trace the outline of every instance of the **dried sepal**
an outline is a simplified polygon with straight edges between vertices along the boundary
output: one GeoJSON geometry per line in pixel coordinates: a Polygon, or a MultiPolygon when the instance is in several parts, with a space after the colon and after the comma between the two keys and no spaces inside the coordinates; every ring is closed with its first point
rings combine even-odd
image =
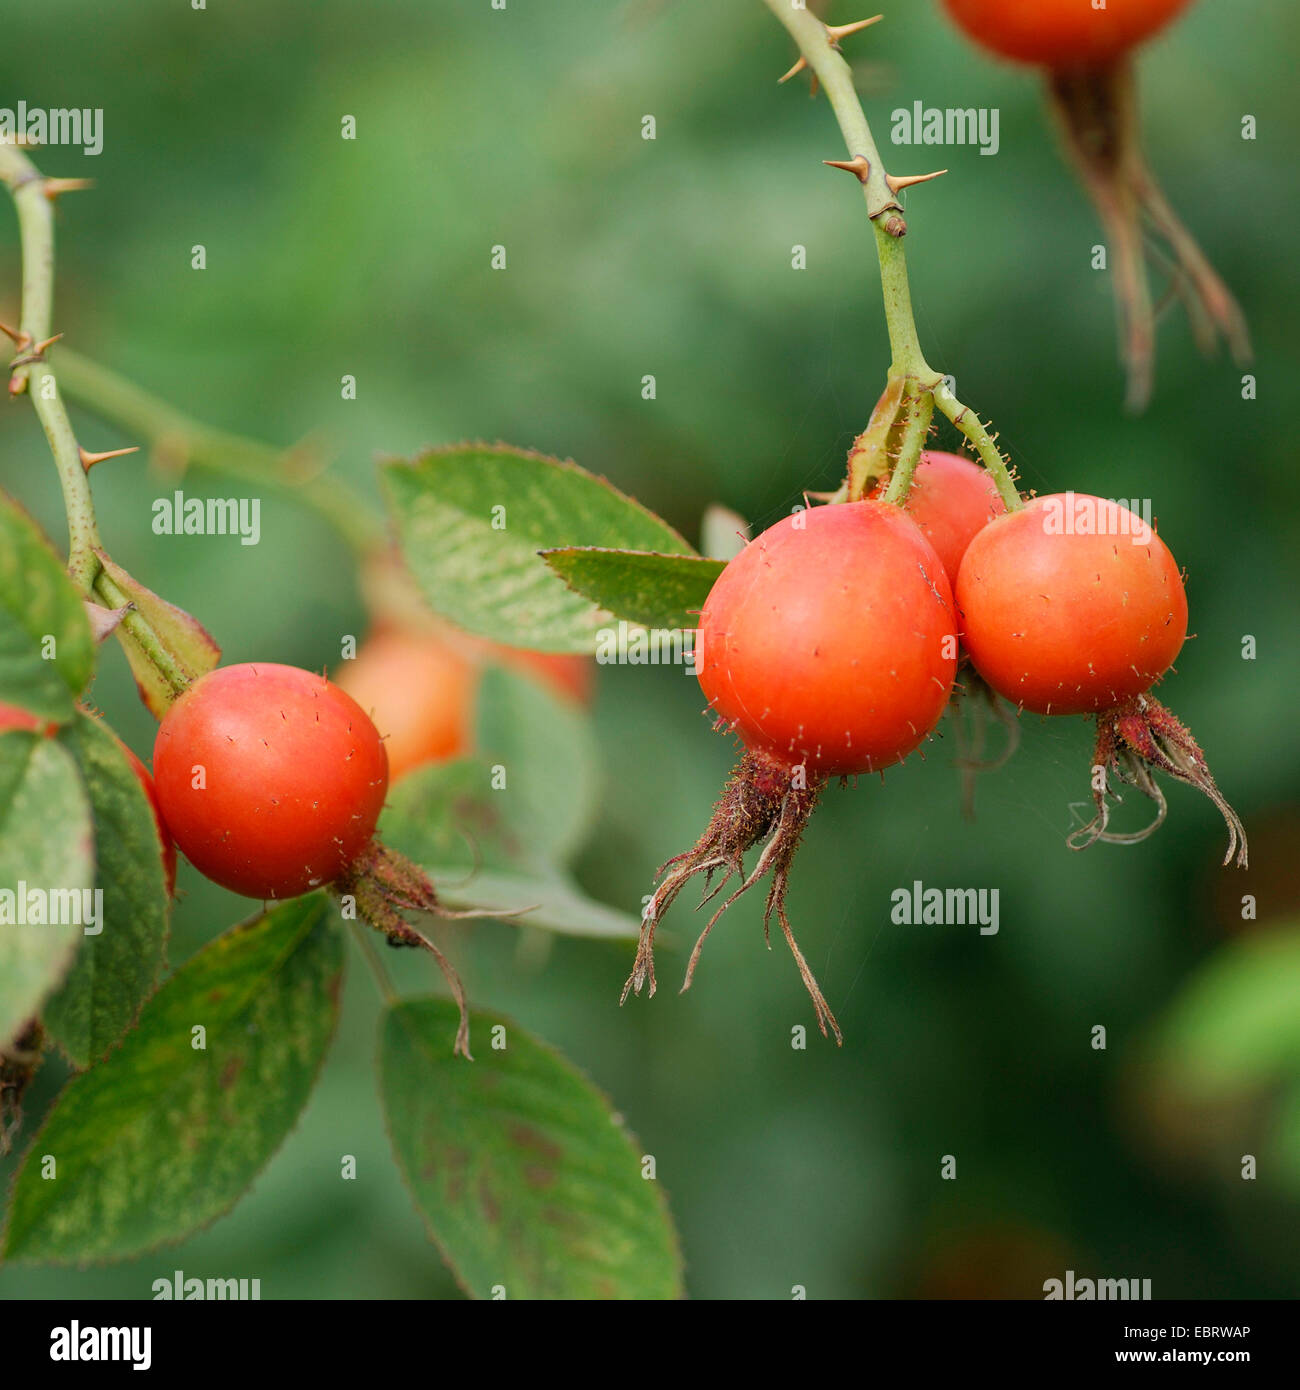
{"type": "Polygon", "coordinates": [[[1222,863],[1248,867],[1247,837],[1240,818],[1218,788],[1200,748],[1190,731],[1166,708],[1149,694],[1143,693],[1099,715],[1094,760],[1093,800],[1097,811],[1093,820],[1067,837],[1071,849],[1082,850],[1097,842],[1132,844],[1146,839],[1166,820],[1167,802],[1153,775],[1156,771],[1196,788],[1213,802],[1225,820],[1230,840],[1222,863]],[[1135,832],[1116,832],[1109,829],[1110,801],[1120,799],[1110,784],[1110,776],[1137,789],[1154,802],[1157,811],[1149,826],[1135,832]]]}
{"type": "Polygon", "coordinates": [[[734,877],[742,881],[709,917],[689,958],[681,992],[690,987],[704,944],[717,921],[734,902],[767,876],[771,878],[764,911],[764,933],[770,947],[770,921],[775,914],[813,1004],[819,1029],[825,1037],[829,1029],[842,1046],[841,1031],[795,939],[785,908],[789,871],[805,828],[817,803],[826,778],[804,778],[802,768],[792,768],[764,755],[747,752],[731,775],[705,831],[693,849],[671,859],[658,870],[659,886],[643,914],[641,933],[633,969],[624,986],[620,1003],[647,986],[652,997],[656,989],[653,949],[656,926],[688,883],[703,874],[705,887],[697,910],[716,897],[734,877]],[[763,847],[753,870],[746,874],[742,857],[760,843],[763,847]]]}
{"type": "Polygon", "coordinates": [[[390,946],[422,948],[432,956],[447,982],[459,1010],[460,1017],[452,1053],[473,1060],[470,1048],[468,1000],[458,973],[436,942],[409,919],[414,916],[431,916],[446,920],[483,918],[504,919],[532,910],[531,906],[513,910],[477,909],[453,910],[443,905],[427,872],[405,856],[374,839],[350,866],[346,874],[331,885],[331,892],[340,899],[350,898],[355,905],[356,917],[383,934],[390,946]]]}

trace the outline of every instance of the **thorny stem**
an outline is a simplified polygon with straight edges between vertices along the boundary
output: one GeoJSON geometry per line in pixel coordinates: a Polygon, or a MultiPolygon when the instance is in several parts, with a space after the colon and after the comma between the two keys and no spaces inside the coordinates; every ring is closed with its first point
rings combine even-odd
{"type": "Polygon", "coordinates": [[[50,183],[17,147],[0,142],[0,178],[13,198],[19,221],[23,277],[18,353],[12,365],[9,390],[12,397],[26,392],[31,398],[51,448],[62,489],[69,528],[69,576],[87,600],[100,600],[113,609],[125,609],[121,623],[138,641],[162,676],[178,695],[189,683],[189,678],[157,632],[101,566],[103,552],[86,465],[63,401],[59,380],[44,355],[51,338],[54,268],[53,208],[50,183]]]}
{"type": "Polygon", "coordinates": [[[19,219],[23,274],[18,350],[10,378],[10,394],[29,393],[54,455],[69,525],[69,575],[83,594],[114,609],[125,609],[122,624],[177,695],[191,680],[165,642],[100,564],[102,550],[86,464],[64,404],[65,394],[128,433],[141,436],[156,452],[190,466],[223,472],[308,505],[324,518],[362,559],[383,548],[383,527],[370,508],[333,479],[328,482],[307,473],[301,451],[283,451],[202,425],[130,382],[61,346],[57,374],[44,356],[51,334],[54,274],[54,239],[51,183],[17,147],[0,142],[0,178],[12,196],[19,219]]]}
{"type": "Polygon", "coordinates": [[[54,373],[44,356],[51,334],[54,267],[53,204],[47,194],[46,179],[16,146],[0,143],[0,179],[10,191],[19,221],[22,262],[22,300],[18,354],[14,361],[8,389],[13,396],[28,391],[50,446],[58,472],[69,528],[69,575],[84,595],[90,595],[101,564],[96,553],[100,545],[93,503],[77,440],[62,400],[54,373]]]}
{"type": "MultiPolygon", "coordinates": [[[[853,83],[851,70],[822,20],[794,0],[764,0],[798,45],[802,56],[827,94],[851,158],[866,161],[866,169],[857,171],[875,237],[892,359],[890,377],[902,376],[916,383],[915,399],[927,399],[970,441],[993,479],[1009,512],[1023,505],[1000,450],[979,418],[958,400],[940,373],[928,365],[921,349],[913,315],[903,242],[906,224],[853,83]]],[[[891,482],[890,501],[903,501],[926,433],[908,428],[894,473],[905,476],[896,493],[891,482]]],[[[918,419],[914,402],[912,421],[918,419]]]]}

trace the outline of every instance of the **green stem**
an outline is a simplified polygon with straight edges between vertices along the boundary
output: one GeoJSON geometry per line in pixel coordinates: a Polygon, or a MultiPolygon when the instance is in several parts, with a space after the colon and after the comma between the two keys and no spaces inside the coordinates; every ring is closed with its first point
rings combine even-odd
{"type": "Polygon", "coordinates": [[[796,40],[803,56],[816,75],[831,104],[851,158],[863,157],[869,165],[860,183],[875,236],[893,363],[890,374],[921,375],[925,368],[912,312],[906,265],[901,244],[901,232],[905,229],[899,204],[887,181],[887,172],[854,87],[851,69],[841,53],[832,43],[823,22],[808,9],[792,7],[791,0],[765,0],[771,10],[796,40]]]}
{"type": "Polygon", "coordinates": [[[921,390],[907,398],[908,417],[900,447],[898,461],[893,469],[883,499],[887,503],[901,505],[906,499],[919,458],[929,429],[935,403],[933,392],[921,390]]]}
{"type": "Polygon", "coordinates": [[[294,476],[302,472],[303,451],[276,449],[261,442],[206,426],[111,370],[67,349],[60,349],[60,378],[67,396],[128,435],[145,441],[157,454],[178,460],[180,465],[232,477],[315,510],[361,558],[384,546],[384,525],[369,504],[335,477],[294,476]]]}
{"type": "Polygon", "coordinates": [[[943,415],[971,442],[993,478],[1007,511],[1019,510],[1024,505],[1008,469],[1006,461],[988,430],[975,412],[960,402],[941,377],[932,387],[935,404],[943,415]]]}
{"type": "Polygon", "coordinates": [[[12,365],[9,389],[12,396],[27,391],[51,447],[64,499],[70,538],[68,575],[88,601],[99,601],[114,609],[125,609],[120,625],[131,634],[175,693],[183,692],[191,678],[144,615],[131,602],[101,564],[103,551],[87,471],[76,435],[63,402],[61,383],[45,356],[51,336],[54,272],[53,210],[48,181],[16,147],[0,143],[0,178],[12,196],[19,222],[23,272],[23,287],[17,358],[12,365]]]}
{"type": "Polygon", "coordinates": [[[927,368],[920,346],[914,319],[904,250],[901,239],[884,233],[877,224],[876,237],[882,284],[882,296],[891,346],[891,373],[914,376],[924,375],[927,368]]]}
{"type": "Polygon", "coordinates": [[[175,695],[179,696],[192,684],[193,678],[180,664],[154,629],[139,611],[106,570],[101,569],[94,583],[94,595],[114,610],[128,609],[122,616],[121,626],[134,637],[152,664],[165,679],[175,695]]]}
{"type": "Polygon", "coordinates": [[[9,386],[12,395],[28,392],[51,449],[63,494],[69,530],[68,574],[83,593],[89,597],[99,570],[97,551],[101,546],[89,484],[74,431],[61,398],[55,374],[46,361],[43,345],[51,336],[54,264],[53,206],[47,194],[45,178],[16,146],[0,144],[0,178],[12,196],[19,222],[23,275],[20,340],[9,386]]]}
{"type": "Polygon", "coordinates": [[[903,239],[907,227],[853,83],[850,67],[831,39],[825,24],[805,7],[795,7],[791,0],[764,0],[796,42],[805,61],[827,94],[851,159],[863,158],[868,166],[858,173],[875,238],[892,359],[889,376],[907,378],[911,383],[912,413],[886,497],[898,503],[905,499],[934,406],[969,439],[992,476],[1009,511],[1023,506],[1002,454],[977,416],[957,399],[940,374],[928,365],[921,349],[912,310],[903,239]],[[926,427],[917,426],[923,412],[926,427]]]}

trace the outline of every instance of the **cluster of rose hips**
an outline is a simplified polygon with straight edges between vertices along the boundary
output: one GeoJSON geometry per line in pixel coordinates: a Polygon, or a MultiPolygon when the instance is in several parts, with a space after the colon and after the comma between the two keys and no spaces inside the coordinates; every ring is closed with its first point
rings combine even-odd
{"type": "Polygon", "coordinates": [[[1093,714],[1098,728],[1093,783],[1097,815],[1070,843],[1136,840],[1108,830],[1110,776],[1135,785],[1165,807],[1152,773],[1159,771],[1196,786],[1220,805],[1230,829],[1229,857],[1246,864],[1245,838],[1188,731],[1149,692],[1176,659],[1187,632],[1187,604],[1181,575],[1165,543],[1138,516],[1105,499],[1081,496],[1043,497],[1008,512],[987,472],[959,456],[923,453],[903,508],[880,497],[799,510],[757,537],[722,571],[701,612],[696,657],[701,686],[722,727],[738,735],[745,751],[696,847],[668,863],[646,912],[635,966],[624,990],[654,989],[653,941],[656,924],[689,881],[703,874],[707,902],[734,880],[736,885],[709,919],[689,960],[684,988],[689,987],[703,942],[727,905],[769,875],[764,930],[775,915],[798,965],[822,1030],[841,1034],[792,933],[785,909],[788,874],[800,837],[827,780],[881,772],[913,752],[934,731],[957,687],[981,682],[1018,709],[1051,716],[1093,714]],[[743,855],[759,844],[762,852],[747,873],[743,855]]]}
{"type": "MultiPolygon", "coordinates": [[[[1164,542],[1137,516],[1100,497],[1043,497],[1008,513],[988,472],[956,454],[924,452],[903,507],[883,501],[883,484],[863,500],[800,510],[762,534],[725,567],[701,611],[696,656],[701,686],[722,727],[737,734],[746,750],[698,844],[668,864],[646,913],[635,966],[624,992],[654,986],[653,942],[656,925],[688,881],[704,874],[712,897],[737,880],[700,935],[685,974],[689,986],[704,941],[723,910],[753,885],[770,876],[764,927],[775,915],[809,991],[821,1031],[840,1031],[796,942],[785,909],[789,872],[803,830],[828,780],[882,772],[922,745],[957,695],[977,689],[1039,715],[1095,715],[1098,729],[1092,783],[1097,816],[1071,838],[1072,846],[1143,838],[1108,829],[1113,777],[1136,786],[1165,808],[1154,771],[1197,785],[1221,807],[1230,829],[1229,857],[1245,864],[1245,837],[1188,732],[1149,692],[1176,659],[1186,634],[1187,606],[1181,575],[1164,542]],[[743,856],[761,844],[758,861],[746,872],[743,856]],[[1069,524],[1082,510],[1090,524],[1069,524]]],[[[269,662],[220,667],[194,682],[164,714],[154,747],[154,778],[129,754],[154,808],[173,886],[176,844],[208,879],[245,896],[276,901],[327,886],[356,897],[357,913],[399,944],[434,945],[404,920],[404,913],[442,911],[429,880],[374,839],[391,774],[385,740],[365,707],[320,674],[269,662]]],[[[406,720],[416,754],[403,754],[403,766],[463,750],[473,657],[444,634],[384,631],[362,649],[355,674],[402,657],[369,703],[387,732],[406,720]],[[395,642],[414,646],[455,676],[432,715],[413,706],[437,683],[412,680],[411,650],[390,650],[395,642]]],[[[569,662],[543,676],[567,684],[590,673],[569,662]]]]}
{"type": "MultiPolygon", "coordinates": [[[[705,904],[736,882],[707,921],[687,965],[684,989],[690,985],[703,943],[727,906],[767,876],[765,934],[776,916],[799,968],[823,1032],[841,1033],[794,938],[785,908],[789,872],[802,832],[828,780],[886,770],[928,738],[956,693],[979,694],[1005,724],[998,697],[1043,716],[1092,715],[1098,723],[1091,782],[1096,816],[1068,839],[1072,847],[1140,840],[1164,820],[1165,801],[1153,775],[1158,771],[1199,788],[1220,808],[1230,831],[1226,862],[1247,863],[1242,824],[1217,788],[1195,739],[1149,692],[1173,664],[1186,635],[1187,608],[1182,579],[1170,552],[1154,531],[1115,503],[1096,497],[1044,497],[1008,511],[990,476],[960,456],[924,453],[902,510],[885,500],[883,485],[864,498],[798,512],[760,536],[722,573],[701,611],[697,663],[701,684],[721,727],[737,734],[745,750],[698,844],[666,864],[645,913],[636,962],[622,994],[655,988],[653,945],[656,925],[687,883],[703,875],[705,904]],[[1109,829],[1113,779],[1135,786],[1158,805],[1147,830],[1126,834],[1109,829]],[[743,855],[761,844],[758,860],[747,873],[743,855]],[[1089,524],[1068,524],[1081,508],[1089,524]]],[[[1204,347],[1222,332],[1241,358],[1250,348],[1240,310],[1162,194],[1141,153],[1131,52],[1188,6],[1191,0],[942,0],[965,33],[1001,57],[1042,68],[1065,142],[1111,239],[1131,406],[1146,404],[1153,374],[1155,314],[1145,274],[1143,222],[1168,245],[1175,279],[1204,347]]],[[[875,21],[826,29],[832,44],[875,21]]]]}
{"type": "MultiPolygon", "coordinates": [[[[1186,634],[1187,606],[1180,572],[1160,537],[1112,501],[1080,497],[1093,522],[1086,529],[1048,524],[1060,498],[1039,498],[1008,513],[988,473],[954,454],[923,453],[903,508],[884,500],[882,486],[862,500],[799,511],[764,533],[725,567],[701,611],[697,666],[702,687],[722,726],[738,735],[746,750],[697,845],[663,867],[625,990],[655,989],[653,942],[656,924],[689,881],[703,874],[707,901],[739,879],[704,927],[686,969],[688,987],[704,941],[727,905],[769,875],[765,930],[775,914],[813,1000],[821,1032],[841,1033],[793,936],[785,908],[789,871],[803,830],[828,780],[884,771],[927,740],[957,692],[974,690],[1042,715],[1096,717],[1092,822],[1070,837],[1073,847],[1143,838],[1109,830],[1111,777],[1136,786],[1165,810],[1155,771],[1197,786],[1218,804],[1229,827],[1228,859],[1246,864],[1246,838],[1187,729],[1149,694],[1176,658],[1186,634]],[[743,855],[761,844],[759,858],[747,873],[743,855]]],[[[374,838],[391,775],[464,751],[481,643],[424,629],[427,618],[378,629],[343,679],[363,703],[319,674],[278,664],[252,663],[214,669],[185,689],[163,715],[155,744],[153,778],[129,749],[125,753],[153,806],[170,894],[174,890],[176,845],[206,877],[239,894],[276,901],[330,885],[395,944],[424,945],[437,957],[464,1006],[458,982],[436,946],[406,921],[406,913],[443,912],[428,877],[374,838]]],[[[1131,238],[1139,206],[1165,236],[1206,318],[1230,337],[1245,337],[1236,306],[1164,202],[1140,157],[1131,110],[1122,109],[1126,56],[1190,0],[1040,0],[944,0],[963,29],[1001,55],[1045,67],[1084,177],[1118,243],[1129,362],[1139,399],[1149,387],[1151,318],[1131,238]]],[[[591,671],[572,658],[513,653],[546,681],[582,697],[591,671]]],[[[40,729],[33,717],[0,705],[0,728],[40,729]]]]}

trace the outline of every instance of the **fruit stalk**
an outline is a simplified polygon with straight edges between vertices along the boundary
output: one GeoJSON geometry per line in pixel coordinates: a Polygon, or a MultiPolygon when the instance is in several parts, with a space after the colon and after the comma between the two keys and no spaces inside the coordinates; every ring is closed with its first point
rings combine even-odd
{"type": "Polygon", "coordinates": [[[899,460],[894,468],[884,497],[885,501],[901,506],[906,499],[929,430],[934,408],[933,393],[921,392],[905,399],[906,419],[899,450],[899,460]]]}
{"type": "Polygon", "coordinates": [[[177,660],[163,639],[139,610],[133,606],[130,597],[122,591],[109,573],[101,568],[94,582],[94,594],[112,610],[126,609],[120,623],[138,642],[151,663],[162,676],[175,696],[182,694],[191,684],[191,677],[177,660]]]}

